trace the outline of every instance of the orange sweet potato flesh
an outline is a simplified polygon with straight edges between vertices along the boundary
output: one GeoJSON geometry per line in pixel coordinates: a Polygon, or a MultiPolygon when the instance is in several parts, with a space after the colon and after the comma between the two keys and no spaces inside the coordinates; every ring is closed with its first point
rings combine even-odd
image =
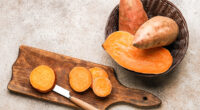
{"type": "Polygon", "coordinates": [[[77,92],[83,92],[87,90],[91,85],[92,81],[92,76],[90,72],[87,68],[83,67],[74,67],[69,74],[69,82],[72,89],[77,92]]]}
{"type": "Polygon", "coordinates": [[[143,5],[141,1],[139,0],[120,0],[119,9],[119,30],[122,31],[126,31],[134,35],[138,29],[144,22],[148,20],[147,14],[146,13],[143,7],[143,5]]]}
{"type": "Polygon", "coordinates": [[[54,86],[56,81],[56,77],[54,71],[49,67],[45,65],[41,65],[37,67],[31,72],[30,77],[30,82],[33,88],[34,88],[40,92],[45,93],[46,93],[52,90],[54,86]]]}
{"type": "MultiPolygon", "coordinates": [[[[92,78],[93,82],[96,78],[100,77],[103,77],[108,78],[108,76],[107,72],[103,69],[99,67],[92,67],[94,68],[90,68],[89,71],[90,71],[92,75],[92,78]]],[[[92,85],[91,86],[92,88],[92,85]]]]}
{"type": "Polygon", "coordinates": [[[92,86],[93,91],[95,94],[96,95],[100,97],[105,97],[109,95],[110,93],[111,95],[112,87],[111,83],[109,79],[104,77],[100,77],[96,78],[93,82],[93,88],[92,86]]]}
{"type": "Polygon", "coordinates": [[[118,31],[111,34],[106,40],[103,45],[103,47],[105,50],[118,64],[127,69],[133,71],[146,74],[160,74],[168,70],[172,64],[173,60],[173,59],[169,51],[166,49],[162,47],[155,48],[149,49],[145,49],[147,50],[137,48],[131,45],[134,40],[134,36],[131,34],[127,32],[122,31],[118,31]]]}

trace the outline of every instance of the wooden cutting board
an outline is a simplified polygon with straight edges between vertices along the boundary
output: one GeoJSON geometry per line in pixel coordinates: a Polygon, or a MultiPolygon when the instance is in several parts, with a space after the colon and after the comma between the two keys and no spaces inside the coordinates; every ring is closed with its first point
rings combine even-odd
{"type": "Polygon", "coordinates": [[[88,103],[93,105],[98,108],[102,110],[114,103],[121,102],[125,102],[131,104],[132,104],[138,107],[149,108],[158,106],[161,104],[161,100],[152,94],[148,92],[141,90],[130,88],[128,88],[119,83],[119,81],[115,78],[117,78],[113,68],[106,66],[74,58],[67,56],[61,55],[54,53],[26,46],[20,46],[19,53],[19,55],[16,61],[13,65],[12,70],[12,76],[11,80],[8,85],[8,89],[11,91],[41,99],[69,106],[76,107],[77,109],[77,106],[71,102],[66,98],[57,94],[58,93],[51,92],[44,94],[38,92],[32,88],[29,82],[29,76],[32,70],[36,67],[40,65],[47,65],[51,67],[55,72],[57,76],[56,83],[66,89],[70,91],[71,91],[71,95],[81,99],[82,100],[88,103]],[[72,90],[69,85],[68,80],[68,75],[71,70],[71,69],[76,66],[82,66],[87,68],[96,67],[100,67],[106,70],[107,71],[113,87],[111,95],[105,98],[96,97],[91,88],[88,90],[82,93],[77,93],[72,90]]]}

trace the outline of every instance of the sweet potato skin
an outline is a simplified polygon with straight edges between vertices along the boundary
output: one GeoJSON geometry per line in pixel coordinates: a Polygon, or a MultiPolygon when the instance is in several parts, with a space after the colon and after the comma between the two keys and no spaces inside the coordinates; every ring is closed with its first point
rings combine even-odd
{"type": "Polygon", "coordinates": [[[173,19],[166,17],[161,16],[157,16],[152,18],[143,24],[138,30],[135,35],[135,40],[133,41],[133,45],[138,48],[145,49],[153,48],[162,46],[166,46],[170,44],[175,41],[178,35],[179,29],[179,28],[177,24],[173,19]]]}
{"type": "Polygon", "coordinates": [[[159,74],[163,73],[169,69],[172,64],[173,60],[173,59],[169,51],[166,49],[162,47],[155,48],[149,49],[141,49],[137,48],[132,45],[132,41],[134,41],[134,36],[131,34],[127,32],[121,31],[117,31],[119,32],[115,32],[108,36],[108,37],[104,43],[102,45],[104,49],[118,64],[127,69],[133,71],[145,74],[159,74]]]}
{"type": "Polygon", "coordinates": [[[120,0],[119,9],[119,31],[126,31],[134,35],[139,27],[146,21],[148,20],[147,14],[146,13],[144,9],[143,10],[143,5],[141,1],[139,0],[120,0]]]}

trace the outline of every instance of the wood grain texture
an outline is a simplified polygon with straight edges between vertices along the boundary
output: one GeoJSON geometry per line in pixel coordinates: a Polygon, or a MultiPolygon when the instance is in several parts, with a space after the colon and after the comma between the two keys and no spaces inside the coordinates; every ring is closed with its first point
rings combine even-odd
{"type": "Polygon", "coordinates": [[[132,104],[135,106],[145,108],[150,108],[159,106],[161,104],[161,100],[152,94],[148,92],[141,90],[128,88],[119,83],[117,79],[116,78],[113,68],[106,66],[74,58],[67,56],[61,55],[54,53],[26,46],[20,46],[19,55],[16,61],[13,65],[12,71],[12,76],[11,80],[8,85],[8,89],[11,91],[41,99],[65,105],[74,107],[78,107],[66,98],[57,94],[57,93],[52,92],[52,91],[46,94],[43,94],[38,92],[34,89],[31,86],[29,80],[29,76],[32,70],[36,67],[40,65],[46,65],[50,67],[55,71],[56,75],[56,81],[57,85],[59,85],[68,90],[71,91],[71,95],[80,99],[88,103],[93,105],[99,109],[103,110],[104,109],[105,109],[109,106],[114,103],[120,102],[124,102],[132,104]],[[71,69],[76,66],[82,66],[88,68],[88,69],[92,67],[100,67],[106,70],[108,74],[111,81],[113,87],[111,95],[105,98],[100,98],[96,96],[95,95],[91,89],[88,90],[82,93],[77,93],[72,90],[69,85],[68,80],[68,75],[71,70],[71,69]]]}

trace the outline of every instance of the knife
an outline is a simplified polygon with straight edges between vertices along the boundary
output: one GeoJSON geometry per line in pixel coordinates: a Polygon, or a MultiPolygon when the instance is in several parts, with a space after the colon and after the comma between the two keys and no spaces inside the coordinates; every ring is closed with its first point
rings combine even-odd
{"type": "Polygon", "coordinates": [[[70,91],[67,90],[58,85],[55,85],[54,89],[53,87],[53,91],[67,98],[74,103],[80,107],[86,110],[98,110],[98,109],[84,101],[70,95],[70,91]]]}

